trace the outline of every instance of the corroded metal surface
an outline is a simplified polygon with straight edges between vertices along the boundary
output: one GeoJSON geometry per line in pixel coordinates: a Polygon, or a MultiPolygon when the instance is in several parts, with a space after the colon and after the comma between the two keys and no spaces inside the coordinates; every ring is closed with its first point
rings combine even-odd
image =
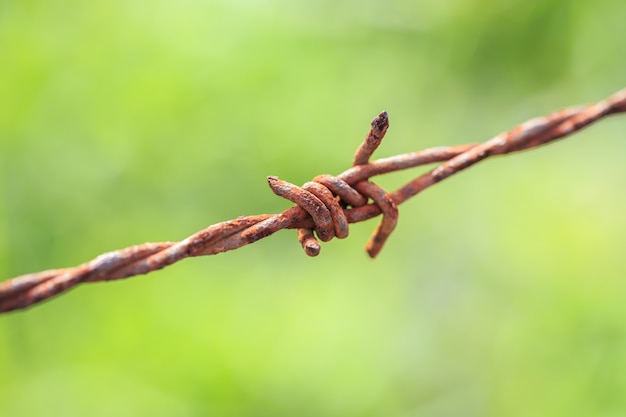
{"type": "Polygon", "coordinates": [[[389,126],[388,113],[382,112],[374,119],[364,141],[356,151],[351,168],[336,176],[321,175],[300,187],[272,176],[267,178],[269,185],[276,194],[294,202],[295,206],[275,215],[267,214],[241,217],[213,225],[192,235],[180,242],[147,243],[103,254],[91,261],[73,268],[56,269],[20,276],[0,283],[0,313],[28,307],[61,293],[81,283],[120,279],[155,271],[188,257],[210,255],[232,250],[257,241],[283,229],[297,229],[298,238],[307,256],[317,256],[322,248],[317,240],[328,241],[334,237],[343,238],[348,236],[348,224],[362,221],[383,214],[382,220],[365,247],[371,257],[377,256],[396,225],[398,218],[398,205],[427,188],[489,157],[533,148],[571,134],[608,115],[626,111],[626,88],[597,103],[563,109],[542,117],[531,119],[483,143],[431,148],[421,151],[370,161],[372,155],[382,141],[389,126]],[[374,176],[437,162],[443,162],[438,167],[418,177],[390,194],[370,180],[374,176]]]}

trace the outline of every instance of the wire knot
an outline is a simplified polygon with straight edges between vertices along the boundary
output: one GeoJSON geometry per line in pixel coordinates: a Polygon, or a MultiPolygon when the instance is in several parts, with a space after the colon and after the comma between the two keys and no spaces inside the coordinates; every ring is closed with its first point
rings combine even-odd
{"type": "Polygon", "coordinates": [[[349,222],[345,212],[350,207],[359,207],[365,205],[370,198],[380,209],[383,214],[383,219],[366,246],[369,255],[373,258],[379,253],[388,237],[395,227],[398,217],[398,210],[390,195],[377,185],[368,181],[360,181],[353,187],[342,179],[329,175],[320,175],[300,187],[274,176],[268,176],[268,182],[274,193],[294,203],[309,214],[315,225],[314,229],[306,228],[297,228],[298,238],[306,254],[310,256],[317,256],[322,248],[313,233],[313,229],[320,240],[326,242],[335,237],[342,239],[349,235],[349,222]]]}
{"type": "MultiPolygon", "coordinates": [[[[330,241],[333,237],[344,238],[348,236],[348,221],[345,210],[349,207],[359,207],[365,205],[370,198],[383,214],[383,219],[366,245],[366,250],[371,258],[376,257],[389,236],[397,224],[398,212],[397,206],[389,194],[377,185],[367,180],[360,181],[352,186],[342,179],[329,175],[320,175],[300,187],[279,179],[275,176],[268,176],[268,182],[274,193],[291,201],[308,213],[313,220],[317,236],[323,241],[330,241]]],[[[382,141],[389,126],[388,114],[383,110],[371,123],[371,128],[368,132],[365,139],[356,151],[353,161],[353,166],[368,164],[370,157],[382,141]]],[[[298,238],[306,254],[310,256],[317,256],[322,248],[313,234],[313,229],[303,228],[297,228],[298,238]]]]}

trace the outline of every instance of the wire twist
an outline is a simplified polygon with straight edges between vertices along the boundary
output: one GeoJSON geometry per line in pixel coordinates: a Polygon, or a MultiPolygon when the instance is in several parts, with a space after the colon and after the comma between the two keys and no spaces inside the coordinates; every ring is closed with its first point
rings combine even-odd
{"type": "MultiPolygon", "coordinates": [[[[357,182],[354,187],[340,178],[329,175],[320,175],[300,187],[282,180],[275,176],[268,176],[268,183],[275,194],[285,198],[294,203],[310,215],[313,220],[314,228],[297,228],[298,239],[306,254],[310,256],[317,256],[322,248],[313,234],[314,229],[320,240],[326,242],[335,237],[342,239],[349,235],[349,223],[344,210],[349,207],[362,207],[370,198],[383,214],[383,219],[366,245],[367,253],[373,258],[377,256],[389,236],[397,224],[398,210],[390,195],[377,185],[367,180],[357,182]]],[[[366,165],[371,157],[382,141],[389,125],[387,112],[383,111],[372,121],[370,130],[367,135],[365,140],[357,150],[354,159],[353,166],[366,165]]]]}
{"type": "Polygon", "coordinates": [[[209,226],[179,242],[147,243],[103,254],[88,262],[76,267],[51,270],[19,276],[0,283],[0,313],[28,307],[59,294],[81,283],[114,280],[155,271],[188,257],[211,255],[235,249],[257,241],[285,228],[297,229],[298,238],[307,255],[314,256],[319,255],[320,245],[313,233],[322,241],[348,237],[348,224],[363,221],[382,214],[383,218],[366,245],[367,252],[372,257],[377,256],[396,225],[398,217],[398,205],[427,188],[488,157],[534,148],[575,132],[596,121],[611,114],[626,112],[626,88],[601,101],[584,106],[570,107],[523,123],[483,143],[430,148],[424,150],[371,161],[370,157],[380,144],[389,125],[387,113],[383,112],[375,118],[365,140],[356,151],[351,168],[336,176],[322,175],[299,187],[272,176],[267,179],[273,192],[297,204],[281,213],[245,216],[209,226]],[[436,162],[443,162],[438,167],[421,175],[390,194],[371,181],[371,177],[436,162]]]}

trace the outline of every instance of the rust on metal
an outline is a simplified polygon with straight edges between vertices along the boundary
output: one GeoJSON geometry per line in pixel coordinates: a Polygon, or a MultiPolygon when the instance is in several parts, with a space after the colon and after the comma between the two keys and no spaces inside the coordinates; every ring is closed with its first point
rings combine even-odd
{"type": "Polygon", "coordinates": [[[345,214],[339,202],[330,190],[319,183],[313,182],[308,182],[303,185],[303,189],[313,194],[328,208],[333,222],[334,232],[334,237],[342,239],[347,237],[349,233],[349,225],[345,214]]]}
{"type": "Polygon", "coordinates": [[[370,257],[374,258],[377,256],[390,235],[395,228],[398,220],[398,209],[390,195],[377,185],[368,181],[361,181],[356,185],[356,189],[364,195],[372,199],[382,212],[383,217],[381,223],[379,224],[366,245],[366,249],[370,257]]]}
{"type": "Polygon", "coordinates": [[[370,158],[382,141],[389,126],[388,115],[386,111],[382,111],[371,123],[371,127],[363,143],[359,147],[356,152],[353,161],[353,166],[367,164],[370,158]]]}
{"type": "Polygon", "coordinates": [[[340,196],[342,201],[348,206],[359,207],[367,203],[367,199],[360,194],[345,181],[343,179],[329,175],[321,175],[313,178],[313,181],[322,184],[331,191],[335,195],[340,196]]]}
{"type": "Polygon", "coordinates": [[[277,176],[268,176],[268,182],[274,193],[291,201],[306,211],[313,219],[318,237],[325,242],[331,240],[334,236],[334,227],[332,218],[329,210],[319,198],[312,193],[302,188],[288,182],[280,180],[277,176]]]}
{"type": "Polygon", "coordinates": [[[313,234],[313,230],[308,228],[298,228],[297,233],[298,239],[302,247],[307,255],[313,257],[319,255],[321,247],[319,243],[313,234]]]}
{"type": "Polygon", "coordinates": [[[58,295],[81,283],[114,280],[147,273],[160,269],[188,257],[211,255],[236,249],[271,235],[283,229],[296,229],[299,241],[308,256],[318,256],[321,248],[315,236],[324,241],[348,236],[348,224],[363,221],[382,214],[382,220],[365,247],[371,257],[377,256],[398,222],[398,205],[433,185],[489,157],[534,148],[571,134],[609,115],[626,112],[626,88],[603,100],[586,106],[569,107],[538,118],[531,119],[485,142],[434,148],[370,161],[371,156],[381,143],[389,126],[388,113],[382,112],[374,119],[364,141],[355,152],[352,167],[338,175],[319,175],[300,187],[272,176],[267,180],[274,193],[297,204],[280,213],[245,216],[212,225],[179,242],[147,243],[103,254],[88,262],[76,267],[50,270],[19,276],[0,283],[0,312],[22,309],[58,295]],[[437,167],[416,178],[390,194],[371,181],[372,177],[432,163],[442,163],[437,167]]]}

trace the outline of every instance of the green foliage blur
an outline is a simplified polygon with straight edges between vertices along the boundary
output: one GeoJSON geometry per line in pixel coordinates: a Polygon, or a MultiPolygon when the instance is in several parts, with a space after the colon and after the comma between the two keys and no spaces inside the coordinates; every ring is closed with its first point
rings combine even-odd
{"type": "MultiPolygon", "coordinates": [[[[32,309],[0,316],[0,416],[247,416],[428,417],[461,416],[623,416],[626,412],[626,166],[626,117],[615,116],[563,141],[530,152],[490,159],[402,204],[398,228],[377,260],[368,259],[362,247],[379,219],[352,226],[350,238],[325,244],[319,257],[307,258],[290,230],[233,252],[188,260],[142,278],[82,286],[32,309]]],[[[482,141],[527,119],[569,105],[598,100],[626,86],[626,3],[622,0],[573,1],[557,0],[332,1],[242,0],[190,1],[84,1],[0,0],[0,278],[81,263],[107,251],[149,241],[179,240],[208,225],[241,215],[279,212],[291,204],[273,195],[264,178],[270,174],[300,184],[321,173],[337,174],[347,168],[373,117],[386,108],[392,124],[377,158],[436,146],[482,141]]],[[[377,182],[392,191],[421,170],[382,176],[377,182]]]]}

